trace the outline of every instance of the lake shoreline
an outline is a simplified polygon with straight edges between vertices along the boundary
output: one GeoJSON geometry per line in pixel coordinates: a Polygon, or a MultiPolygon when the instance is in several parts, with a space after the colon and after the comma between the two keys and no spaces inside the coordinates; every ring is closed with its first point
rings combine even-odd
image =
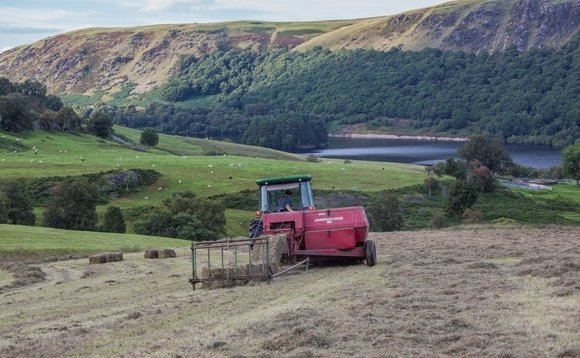
{"type": "Polygon", "coordinates": [[[465,142],[469,138],[459,137],[444,137],[440,136],[412,135],[405,135],[383,134],[366,134],[350,133],[348,134],[329,134],[329,137],[334,138],[342,138],[365,139],[392,139],[411,140],[424,141],[447,142],[465,142]]]}

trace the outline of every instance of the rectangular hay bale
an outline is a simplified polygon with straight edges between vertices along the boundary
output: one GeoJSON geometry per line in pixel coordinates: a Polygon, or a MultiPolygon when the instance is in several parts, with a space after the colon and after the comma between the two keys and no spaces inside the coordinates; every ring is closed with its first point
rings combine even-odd
{"type": "Polygon", "coordinates": [[[159,258],[159,251],[156,249],[149,249],[145,251],[144,256],[145,258],[149,258],[151,259],[155,258],[159,258]]]}
{"type": "Polygon", "coordinates": [[[160,259],[170,258],[174,258],[176,257],[176,253],[174,249],[162,249],[161,251],[160,249],[158,254],[160,259]]]}

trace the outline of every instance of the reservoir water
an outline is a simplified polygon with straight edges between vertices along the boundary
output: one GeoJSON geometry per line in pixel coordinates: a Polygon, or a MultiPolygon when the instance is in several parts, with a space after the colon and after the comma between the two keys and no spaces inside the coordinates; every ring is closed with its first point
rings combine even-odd
{"type": "MultiPolygon", "coordinates": [[[[434,164],[449,158],[457,158],[457,151],[464,143],[459,142],[416,140],[400,139],[370,139],[331,137],[325,149],[309,153],[319,157],[360,160],[407,163],[426,165],[434,164]]],[[[516,163],[530,167],[542,169],[560,165],[562,161],[561,149],[538,145],[518,144],[505,144],[504,148],[516,163]]]]}

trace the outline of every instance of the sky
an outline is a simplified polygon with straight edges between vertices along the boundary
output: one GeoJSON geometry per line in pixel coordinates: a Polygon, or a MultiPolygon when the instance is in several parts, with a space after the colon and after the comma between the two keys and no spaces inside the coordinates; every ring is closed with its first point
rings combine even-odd
{"type": "Polygon", "coordinates": [[[51,0],[3,0],[0,4],[0,53],[10,48],[31,43],[44,38],[74,30],[91,27],[128,27],[160,24],[205,23],[240,20],[281,21],[310,21],[340,19],[349,19],[393,15],[406,11],[441,4],[449,0],[266,0],[51,0]]]}

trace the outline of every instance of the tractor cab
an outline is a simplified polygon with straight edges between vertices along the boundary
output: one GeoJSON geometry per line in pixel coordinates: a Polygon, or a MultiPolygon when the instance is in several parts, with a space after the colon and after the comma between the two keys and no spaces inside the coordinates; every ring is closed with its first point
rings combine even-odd
{"type": "Polygon", "coordinates": [[[260,191],[260,213],[269,213],[285,211],[284,207],[280,204],[289,196],[291,201],[291,206],[293,210],[314,210],[314,204],[311,187],[311,176],[308,175],[294,176],[272,178],[256,180],[260,191]]]}

